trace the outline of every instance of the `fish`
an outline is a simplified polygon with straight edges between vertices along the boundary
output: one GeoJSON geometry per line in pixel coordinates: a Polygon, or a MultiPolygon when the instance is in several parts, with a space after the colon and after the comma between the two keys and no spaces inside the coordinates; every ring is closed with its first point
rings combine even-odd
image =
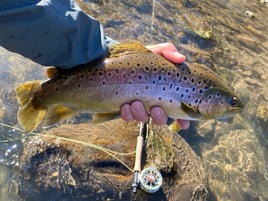
{"type": "Polygon", "coordinates": [[[27,132],[31,132],[41,124],[45,126],[52,125],[82,112],[88,112],[92,114],[92,121],[96,123],[110,120],[119,117],[121,108],[123,104],[132,102],[138,100],[142,102],[148,114],[151,107],[156,106],[162,107],[168,117],[176,119],[194,120],[205,119],[220,119],[230,117],[241,111],[243,105],[239,99],[229,87],[223,82],[221,77],[204,65],[195,63],[189,63],[175,64],[169,61],[162,56],[154,53],[138,42],[131,41],[117,44],[110,48],[107,57],[97,62],[80,65],[70,69],[62,70],[54,68],[48,68],[47,74],[50,78],[44,81],[38,80],[30,81],[18,85],[15,90],[19,106],[17,114],[18,121],[22,128],[27,132]]]}

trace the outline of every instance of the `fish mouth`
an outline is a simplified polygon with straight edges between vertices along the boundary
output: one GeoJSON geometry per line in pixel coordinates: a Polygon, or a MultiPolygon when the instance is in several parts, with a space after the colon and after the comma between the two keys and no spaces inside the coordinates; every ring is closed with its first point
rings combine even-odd
{"type": "Polygon", "coordinates": [[[243,107],[235,107],[237,108],[233,108],[229,110],[221,115],[220,114],[218,118],[215,118],[219,120],[220,120],[233,117],[235,115],[239,113],[243,110],[243,107]]]}

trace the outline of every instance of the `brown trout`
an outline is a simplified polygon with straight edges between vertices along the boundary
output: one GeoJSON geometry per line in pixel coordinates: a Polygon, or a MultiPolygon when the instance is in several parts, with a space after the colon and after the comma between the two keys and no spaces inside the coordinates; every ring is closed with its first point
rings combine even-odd
{"type": "Polygon", "coordinates": [[[19,105],[18,116],[18,120],[25,131],[29,132],[34,130],[39,124],[50,125],[84,111],[89,112],[93,114],[93,121],[100,122],[118,117],[121,106],[125,103],[130,103],[136,100],[140,100],[144,105],[148,113],[152,106],[161,106],[168,117],[190,120],[194,120],[214,118],[218,119],[230,117],[241,110],[243,106],[237,97],[221,80],[221,78],[208,68],[203,65],[194,63],[190,64],[185,63],[177,65],[170,62],[163,57],[152,52],[139,43],[134,42],[117,44],[110,48],[109,55],[106,59],[95,65],[87,64],[70,69],[57,71],[47,70],[51,78],[44,82],[38,81],[33,81],[27,82],[16,87],[16,93],[19,105]]]}

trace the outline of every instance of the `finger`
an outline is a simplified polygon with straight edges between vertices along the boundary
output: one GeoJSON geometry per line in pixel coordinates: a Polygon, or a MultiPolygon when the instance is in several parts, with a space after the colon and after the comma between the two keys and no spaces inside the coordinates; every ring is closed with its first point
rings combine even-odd
{"type": "Polygon", "coordinates": [[[130,104],[124,104],[121,108],[121,115],[120,115],[122,119],[124,119],[126,121],[130,121],[134,120],[134,117],[133,117],[131,109],[130,104]]]}
{"type": "Polygon", "coordinates": [[[179,51],[167,50],[162,50],[162,55],[168,60],[174,63],[183,63],[185,60],[185,56],[178,52],[179,51]]]}
{"type": "Polygon", "coordinates": [[[166,115],[161,107],[153,107],[150,112],[150,115],[154,123],[159,124],[157,125],[162,125],[166,124],[167,120],[167,116],[166,115]]]}
{"type": "Polygon", "coordinates": [[[146,46],[146,47],[155,53],[160,54],[162,54],[162,50],[165,49],[167,50],[168,49],[172,51],[177,51],[176,47],[172,44],[170,43],[163,43],[159,44],[153,45],[146,46]]]}
{"type": "Polygon", "coordinates": [[[190,125],[190,121],[186,120],[178,119],[176,119],[176,122],[180,125],[181,129],[185,129],[184,130],[188,129],[190,125]]]}
{"type": "Polygon", "coordinates": [[[174,45],[170,43],[161,43],[163,44],[151,45],[146,47],[151,50],[153,52],[159,54],[163,56],[170,61],[176,63],[181,63],[185,61],[185,56],[178,52],[178,51],[174,45]]]}
{"type": "Polygon", "coordinates": [[[131,108],[132,114],[135,120],[142,122],[147,122],[149,118],[149,117],[143,105],[140,101],[133,101],[135,102],[131,103],[131,108]]]}

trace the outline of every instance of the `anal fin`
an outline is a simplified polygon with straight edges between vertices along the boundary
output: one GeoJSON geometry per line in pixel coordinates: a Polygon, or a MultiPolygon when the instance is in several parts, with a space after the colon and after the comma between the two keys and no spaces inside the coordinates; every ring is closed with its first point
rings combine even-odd
{"type": "Polygon", "coordinates": [[[48,126],[59,122],[63,120],[67,119],[76,115],[76,111],[74,109],[70,108],[60,105],[56,105],[51,107],[50,107],[47,112],[47,115],[46,115],[44,120],[43,123],[44,126],[48,126]]]}

